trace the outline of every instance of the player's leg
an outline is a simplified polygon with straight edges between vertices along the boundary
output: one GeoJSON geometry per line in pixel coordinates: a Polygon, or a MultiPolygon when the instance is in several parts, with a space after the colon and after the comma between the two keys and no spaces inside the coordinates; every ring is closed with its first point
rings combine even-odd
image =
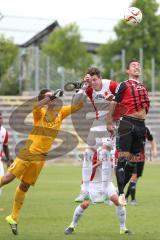
{"type": "Polygon", "coordinates": [[[119,200],[118,193],[117,195],[116,189],[113,183],[111,181],[108,186],[107,192],[108,194],[109,199],[113,202],[117,209],[117,216],[120,228],[120,230],[124,229],[128,229],[126,227],[126,209],[125,207],[120,205],[119,200]]]}
{"type": "Polygon", "coordinates": [[[5,175],[1,177],[0,175],[0,187],[5,185],[9,183],[15,179],[16,177],[20,179],[23,175],[25,171],[28,167],[29,163],[28,161],[23,161],[18,158],[17,157],[13,163],[12,163],[8,169],[8,170],[5,175]]]}
{"type": "Polygon", "coordinates": [[[131,185],[131,205],[137,205],[135,197],[136,191],[136,189],[137,179],[142,175],[144,164],[141,160],[143,161],[144,158],[142,157],[143,155],[145,145],[146,129],[145,124],[143,120],[138,120],[140,121],[135,121],[135,125],[133,133],[133,140],[131,150],[131,152],[133,155],[134,162],[136,162],[136,166],[134,169],[134,174],[132,178],[131,185]]]}
{"type": "Polygon", "coordinates": [[[22,181],[18,187],[16,189],[15,195],[13,203],[12,211],[10,215],[6,217],[6,221],[10,224],[11,228],[12,231],[14,235],[16,235],[18,234],[17,225],[19,220],[21,208],[22,208],[26,193],[28,190],[30,186],[30,185],[22,181]]]}
{"type": "Polygon", "coordinates": [[[39,161],[39,159],[37,156],[37,161],[24,161],[18,158],[15,161],[15,162],[12,167],[9,168],[9,171],[13,173],[17,178],[21,179],[21,183],[20,184],[17,188],[16,190],[14,199],[13,204],[12,211],[10,215],[6,217],[6,221],[10,224],[11,228],[13,234],[18,235],[17,226],[19,220],[21,209],[23,205],[25,199],[26,193],[31,185],[34,185],[39,175],[44,164],[44,161],[39,161]]]}
{"type": "Polygon", "coordinates": [[[83,181],[82,182],[80,188],[81,189],[79,195],[75,198],[75,202],[83,202],[84,200],[84,194],[83,181]]]}
{"type": "MultiPolygon", "coordinates": [[[[11,165],[5,175],[4,173],[4,176],[0,176],[0,187],[1,187],[9,183],[15,179],[18,172],[17,169],[18,169],[21,170],[22,168],[20,169],[19,167],[19,163],[18,165],[17,160],[15,160],[15,162],[11,164],[11,165]]],[[[20,175],[20,170],[19,172],[20,175]]]]}
{"type": "Polygon", "coordinates": [[[130,181],[133,174],[135,173],[136,169],[136,164],[137,163],[133,162],[128,161],[126,164],[125,168],[125,172],[124,185],[124,189],[126,185],[129,181],[130,181]]]}
{"type": "Polygon", "coordinates": [[[106,144],[102,144],[104,145],[100,148],[99,149],[97,154],[98,158],[98,160],[102,162],[102,192],[104,193],[104,197],[106,195],[108,184],[111,181],[112,177],[112,171],[111,154],[111,147],[108,143],[108,145],[106,144]]]}
{"type": "Polygon", "coordinates": [[[128,204],[128,199],[130,195],[130,186],[131,188],[130,184],[131,183],[129,183],[125,196],[127,202],[128,204]]]}
{"type": "Polygon", "coordinates": [[[116,191],[116,189],[113,183],[111,181],[108,185],[107,193],[109,198],[114,204],[116,206],[117,216],[120,228],[120,234],[124,234],[129,235],[134,234],[129,230],[127,229],[126,224],[126,210],[125,206],[121,206],[119,202],[119,197],[116,191]]]}
{"type": "Polygon", "coordinates": [[[136,198],[137,182],[139,178],[140,177],[142,176],[144,167],[144,161],[140,162],[137,162],[136,167],[137,165],[136,169],[136,173],[132,176],[132,185],[130,193],[131,191],[131,204],[132,206],[136,206],[137,204],[136,198]]]}
{"type": "Polygon", "coordinates": [[[131,200],[130,204],[135,206],[136,204],[137,206],[136,197],[135,199],[136,195],[136,190],[137,178],[137,174],[133,174],[129,185],[130,189],[131,200]]]}
{"type": "Polygon", "coordinates": [[[84,212],[88,207],[90,203],[90,201],[88,200],[86,201],[85,201],[78,206],[76,208],[74,211],[72,221],[70,225],[68,225],[70,226],[66,228],[64,232],[67,235],[72,234],[74,232],[75,228],[77,225],[79,220],[82,216],[84,212]]]}
{"type": "MultiPolygon", "coordinates": [[[[131,176],[132,177],[128,176],[130,177],[130,181],[128,187],[128,188],[125,196],[127,200],[128,198],[131,194],[131,201],[134,199],[135,202],[135,193],[136,189],[137,175],[137,162],[133,163],[135,162],[129,164],[133,164],[133,166],[128,166],[131,168],[127,171],[130,172],[131,176]]],[[[127,184],[127,179],[126,182],[127,184]]]]}
{"type": "Polygon", "coordinates": [[[129,119],[123,118],[122,122],[121,120],[118,129],[118,135],[116,139],[116,143],[118,151],[118,159],[117,163],[116,172],[117,184],[120,197],[120,200],[126,205],[125,197],[124,192],[125,171],[126,164],[129,160],[130,156],[130,151],[132,144],[132,130],[133,126],[129,119]]]}
{"type": "Polygon", "coordinates": [[[131,176],[129,172],[128,171],[127,162],[128,164],[129,154],[130,156],[129,152],[119,152],[119,155],[116,169],[116,173],[117,183],[119,195],[119,201],[120,201],[122,205],[126,205],[127,204],[126,201],[124,193],[124,188],[126,184],[126,182],[128,182],[131,176]]]}
{"type": "Polygon", "coordinates": [[[94,131],[90,131],[88,135],[87,140],[88,147],[85,149],[83,162],[82,165],[82,174],[83,186],[84,192],[88,197],[89,188],[89,184],[92,172],[92,161],[95,153],[97,149],[96,146],[96,140],[95,133],[94,131]]]}
{"type": "MultiPolygon", "coordinates": [[[[83,179],[81,185],[81,190],[79,194],[75,199],[75,202],[83,202],[84,201],[86,196],[86,192],[84,190],[84,184],[83,179]]],[[[94,152],[94,154],[92,160],[92,166],[97,160],[97,152],[94,152]]],[[[94,178],[95,171],[92,167],[92,174],[91,172],[90,182],[92,179],[93,176],[94,178]]]]}
{"type": "Polygon", "coordinates": [[[131,180],[129,183],[127,191],[125,196],[127,200],[130,195],[131,197],[131,201],[135,200],[133,201],[137,200],[135,199],[136,189],[136,183],[137,183],[135,179],[135,176],[134,179],[132,177],[131,180]]]}
{"type": "Polygon", "coordinates": [[[89,192],[89,184],[92,172],[92,160],[95,152],[94,148],[86,148],[84,155],[84,157],[82,167],[82,173],[83,185],[83,189],[84,199],[86,199],[90,196],[88,194],[89,192]]]}

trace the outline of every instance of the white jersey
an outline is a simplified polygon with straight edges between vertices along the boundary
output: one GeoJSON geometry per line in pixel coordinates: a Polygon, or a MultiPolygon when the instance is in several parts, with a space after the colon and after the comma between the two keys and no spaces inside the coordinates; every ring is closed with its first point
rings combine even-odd
{"type": "MultiPolygon", "coordinates": [[[[3,146],[8,144],[8,133],[6,129],[2,126],[1,125],[0,130],[0,176],[3,176],[4,175],[4,171],[3,162],[1,160],[2,160],[2,156],[3,146]]],[[[2,191],[2,188],[0,188],[0,195],[2,191]]]]}
{"type": "Polygon", "coordinates": [[[92,98],[94,105],[96,109],[94,112],[90,113],[87,114],[87,117],[91,119],[91,118],[95,118],[94,119],[98,117],[98,119],[103,119],[106,115],[108,111],[110,102],[106,100],[106,97],[109,95],[114,94],[114,93],[117,83],[113,81],[107,79],[103,79],[102,82],[102,86],[101,90],[97,91],[93,90],[92,98]]]}
{"type": "Polygon", "coordinates": [[[95,171],[93,168],[92,172],[91,181],[89,182],[94,183],[101,183],[102,181],[102,166],[101,165],[97,167],[96,167],[95,171]]]}
{"type": "MultiPolygon", "coordinates": [[[[101,184],[102,182],[102,165],[101,165],[97,167],[96,167],[95,171],[93,168],[92,173],[92,174],[90,182],[91,184],[95,184],[96,187],[96,184],[101,184]]],[[[111,163],[111,168],[109,169],[110,171],[110,177],[109,181],[111,182],[113,177],[113,168],[111,163]]]]}
{"type": "Polygon", "coordinates": [[[7,145],[8,143],[8,133],[6,129],[2,126],[0,128],[0,162],[2,158],[3,145],[7,145]]]}
{"type": "Polygon", "coordinates": [[[111,102],[106,100],[107,96],[108,96],[115,93],[116,85],[117,87],[117,82],[111,80],[105,79],[103,79],[102,82],[102,86],[101,90],[97,91],[93,90],[92,97],[92,103],[94,110],[95,111],[88,112],[86,116],[87,119],[94,119],[92,126],[90,130],[91,131],[106,131],[106,116],[108,112],[110,103],[111,102]]]}

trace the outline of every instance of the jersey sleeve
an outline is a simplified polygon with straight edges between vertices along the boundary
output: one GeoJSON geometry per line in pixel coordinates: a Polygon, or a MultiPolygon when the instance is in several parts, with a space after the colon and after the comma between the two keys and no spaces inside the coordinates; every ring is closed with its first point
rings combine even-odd
{"type": "Polygon", "coordinates": [[[125,91],[127,88],[126,84],[124,82],[120,82],[122,83],[118,84],[117,88],[116,88],[114,100],[115,101],[118,103],[120,103],[123,97],[123,95],[125,91]]]}
{"type": "Polygon", "coordinates": [[[75,112],[79,110],[83,107],[83,102],[79,102],[81,103],[75,105],[71,105],[63,106],[61,110],[62,115],[62,119],[66,118],[66,117],[75,112]]]}
{"type": "Polygon", "coordinates": [[[42,114],[43,111],[41,107],[39,107],[37,103],[39,102],[37,100],[33,105],[33,111],[32,109],[34,121],[36,121],[41,118],[42,114]]]}
{"type": "Polygon", "coordinates": [[[111,92],[111,93],[115,95],[116,89],[118,85],[118,83],[116,81],[110,80],[110,83],[109,88],[111,92]]]}
{"type": "Polygon", "coordinates": [[[6,129],[6,132],[3,144],[4,146],[8,145],[8,131],[6,129]]]}
{"type": "Polygon", "coordinates": [[[153,141],[153,136],[149,127],[146,127],[146,137],[148,141],[153,141]]]}

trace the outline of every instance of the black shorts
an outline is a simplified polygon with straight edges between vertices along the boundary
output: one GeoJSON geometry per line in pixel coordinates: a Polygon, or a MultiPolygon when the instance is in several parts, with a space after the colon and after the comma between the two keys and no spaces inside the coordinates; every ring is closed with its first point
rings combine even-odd
{"type": "Polygon", "coordinates": [[[145,162],[143,161],[139,162],[137,162],[133,171],[133,174],[137,174],[137,176],[138,178],[142,176],[145,162]]]}
{"type": "Polygon", "coordinates": [[[121,121],[120,119],[120,124],[119,124],[117,137],[116,142],[117,147],[118,151],[124,152],[128,152],[134,155],[135,155],[141,152],[142,149],[144,149],[145,141],[146,130],[145,123],[143,119],[139,119],[132,117],[124,116],[121,121]]]}

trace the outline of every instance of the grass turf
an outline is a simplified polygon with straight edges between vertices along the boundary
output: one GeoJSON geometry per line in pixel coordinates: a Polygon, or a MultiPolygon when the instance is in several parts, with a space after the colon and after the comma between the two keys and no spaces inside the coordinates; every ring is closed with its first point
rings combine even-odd
{"type": "Polygon", "coordinates": [[[127,206],[127,227],[135,232],[135,235],[131,236],[125,236],[119,235],[119,228],[116,214],[116,210],[114,206],[109,206],[102,204],[91,205],[81,220],[73,235],[69,236],[64,235],[64,230],[71,222],[73,211],[77,205],[74,201],[74,199],[80,191],[81,167],[79,166],[69,166],[71,165],[61,166],[58,165],[54,166],[46,166],[43,170],[39,178],[35,187],[31,187],[26,197],[26,200],[22,212],[20,222],[18,226],[19,234],[18,236],[13,236],[7,224],[3,218],[10,213],[12,205],[12,201],[16,185],[19,184],[17,180],[5,187],[3,194],[0,197],[0,207],[4,207],[5,211],[0,213],[0,239],[3,240],[13,239],[22,240],[61,240],[65,239],[88,240],[119,240],[129,238],[133,240],[160,240],[160,203],[159,198],[160,194],[159,179],[160,165],[148,165],[145,167],[144,176],[138,181],[137,192],[138,206],[127,206]]]}

